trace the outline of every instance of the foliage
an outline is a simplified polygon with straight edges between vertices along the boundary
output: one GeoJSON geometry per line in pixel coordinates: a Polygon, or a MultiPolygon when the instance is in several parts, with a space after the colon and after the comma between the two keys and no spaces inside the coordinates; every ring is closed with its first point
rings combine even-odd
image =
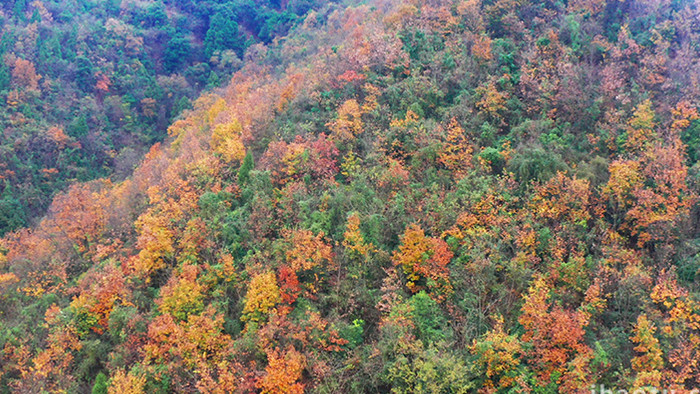
{"type": "MultiPolygon", "coordinates": [[[[80,1],[75,4],[52,1],[22,1],[2,4],[3,35],[0,39],[0,99],[7,104],[0,112],[0,125],[4,131],[0,144],[0,181],[0,195],[9,196],[2,206],[13,203],[24,215],[13,218],[0,214],[0,235],[18,229],[45,214],[53,196],[75,181],[85,181],[114,175],[121,180],[130,173],[153,143],[165,140],[168,124],[176,119],[205,88],[218,86],[240,68],[246,48],[264,39],[266,43],[285,34],[299,20],[285,16],[290,13],[278,2],[261,1],[252,8],[254,16],[235,12],[240,1],[194,2],[189,1],[105,2],[80,1]],[[51,129],[64,129],[70,137],[62,142],[51,137],[51,129]],[[260,37],[261,28],[266,31],[264,38],[260,37]]],[[[228,134],[230,127],[222,130],[227,138],[222,147],[233,158],[244,155],[242,145],[233,146],[228,134]]],[[[300,9],[310,12],[322,6],[321,2],[311,2],[300,9]]]]}
{"type": "Polygon", "coordinates": [[[0,97],[6,104],[0,110],[0,291],[0,392],[212,392],[580,393],[602,384],[608,391],[663,390],[689,392],[700,385],[700,251],[698,134],[700,85],[697,8],[692,2],[606,1],[532,2],[525,0],[452,1],[448,0],[320,2],[316,0],[31,1],[0,3],[0,97]]]}

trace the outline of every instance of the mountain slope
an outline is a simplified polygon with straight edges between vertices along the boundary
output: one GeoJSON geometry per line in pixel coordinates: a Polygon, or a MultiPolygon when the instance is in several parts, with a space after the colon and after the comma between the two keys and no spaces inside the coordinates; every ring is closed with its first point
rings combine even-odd
{"type": "Polygon", "coordinates": [[[154,145],[134,173],[122,182],[101,180],[75,185],[54,200],[47,216],[35,227],[6,235],[0,254],[0,340],[2,363],[0,386],[6,391],[133,392],[506,392],[510,391],[579,392],[597,384],[613,390],[651,387],[687,390],[700,386],[698,272],[700,268],[698,225],[698,38],[697,6],[691,2],[572,2],[568,4],[519,1],[376,1],[367,4],[333,5],[310,13],[283,41],[247,48],[244,65],[225,87],[204,95],[168,129],[168,141],[154,145]]]}
{"type": "Polygon", "coordinates": [[[109,177],[121,180],[131,172],[151,145],[164,140],[168,125],[206,89],[217,86],[241,66],[243,54],[247,47],[259,42],[269,43],[284,36],[291,27],[303,20],[308,11],[323,6],[324,2],[301,0],[288,2],[240,0],[220,1],[165,1],[161,0],[117,1],[65,0],[35,1],[17,0],[0,3],[0,99],[5,103],[0,110],[0,235],[33,223],[44,214],[54,195],[74,183],[109,177]]]}

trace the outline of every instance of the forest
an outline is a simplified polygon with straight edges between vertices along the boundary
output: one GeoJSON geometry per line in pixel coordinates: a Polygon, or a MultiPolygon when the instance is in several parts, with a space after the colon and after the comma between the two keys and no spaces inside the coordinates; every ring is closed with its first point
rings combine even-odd
{"type": "Polygon", "coordinates": [[[0,393],[700,393],[700,4],[692,0],[58,0],[14,0],[0,6],[0,218],[0,393]]]}
{"type": "Polygon", "coordinates": [[[130,174],[153,143],[165,141],[168,125],[186,109],[191,109],[193,101],[206,89],[224,84],[243,65],[245,49],[258,43],[269,43],[277,37],[282,36],[308,12],[324,2],[312,0],[294,0],[283,6],[277,1],[189,1],[56,0],[46,1],[11,0],[0,3],[0,80],[0,126],[4,130],[0,143],[0,234],[36,224],[46,211],[54,195],[75,183],[110,177],[122,180],[130,174]]]}

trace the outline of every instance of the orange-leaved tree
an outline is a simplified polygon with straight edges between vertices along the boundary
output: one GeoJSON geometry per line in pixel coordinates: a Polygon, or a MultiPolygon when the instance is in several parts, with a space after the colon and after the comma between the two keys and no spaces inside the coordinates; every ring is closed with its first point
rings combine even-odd
{"type": "Polygon", "coordinates": [[[548,384],[555,373],[559,376],[556,383],[568,386],[567,392],[575,392],[584,388],[587,384],[585,373],[588,369],[588,363],[592,357],[592,351],[584,342],[585,328],[588,324],[589,314],[582,310],[569,310],[552,302],[550,293],[552,289],[550,285],[544,277],[539,276],[534,281],[524,298],[524,303],[519,321],[523,325],[525,332],[522,337],[522,342],[529,342],[532,346],[530,354],[530,363],[535,371],[541,383],[548,384]]]}
{"type": "Polygon", "coordinates": [[[407,279],[407,287],[415,293],[423,289],[429,290],[431,295],[438,300],[445,300],[452,292],[452,286],[450,282],[448,266],[453,256],[445,240],[427,236],[419,225],[414,223],[407,227],[401,239],[401,244],[393,256],[394,265],[402,267],[407,279]]]}
{"type": "Polygon", "coordinates": [[[280,394],[285,393],[296,394],[300,394],[304,392],[304,384],[298,381],[302,378],[302,373],[305,367],[305,359],[304,355],[295,350],[292,346],[284,350],[272,349],[267,351],[268,365],[265,370],[266,374],[258,381],[257,387],[261,389],[263,393],[269,393],[280,394]]]}

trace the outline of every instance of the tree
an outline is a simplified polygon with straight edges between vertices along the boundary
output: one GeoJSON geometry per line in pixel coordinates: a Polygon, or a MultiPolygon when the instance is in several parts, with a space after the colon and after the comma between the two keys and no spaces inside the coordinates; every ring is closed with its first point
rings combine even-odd
{"type": "MultiPolygon", "coordinates": [[[[700,121],[697,120],[700,118],[696,108],[686,101],[681,101],[672,112],[674,119],[671,127],[671,131],[679,135],[683,142],[687,147],[688,158],[690,163],[700,162],[700,121]]],[[[2,86],[1,81],[0,86],[2,86]]]]}
{"type": "Polygon", "coordinates": [[[634,199],[634,191],[638,189],[642,184],[643,180],[640,170],[640,165],[639,161],[618,159],[610,163],[609,170],[610,176],[608,182],[603,189],[603,193],[609,200],[614,209],[625,212],[633,203],[634,199]]]}
{"type": "Polygon", "coordinates": [[[656,126],[654,118],[655,116],[650,100],[645,100],[637,106],[632,117],[628,123],[627,134],[624,148],[631,153],[638,153],[643,151],[652,143],[656,136],[655,128],[656,126]]]}
{"type": "Polygon", "coordinates": [[[359,227],[360,225],[360,216],[356,213],[352,213],[347,217],[346,230],[344,234],[342,245],[348,250],[348,254],[353,258],[361,260],[361,261],[369,257],[369,253],[375,250],[374,244],[366,242],[359,227]]]}
{"type": "Polygon", "coordinates": [[[109,90],[111,83],[111,81],[108,76],[100,72],[97,76],[97,81],[95,87],[98,93],[102,95],[107,93],[109,90]]]}
{"type": "Polygon", "coordinates": [[[24,21],[26,18],[24,13],[27,6],[27,0],[15,0],[14,5],[14,9],[13,9],[15,17],[22,21],[24,21]]]}
{"type": "Polygon", "coordinates": [[[492,48],[492,40],[488,35],[484,34],[479,35],[474,37],[474,41],[471,50],[473,55],[482,62],[485,63],[493,59],[492,48]]]}
{"type": "Polygon", "coordinates": [[[169,40],[163,54],[163,67],[165,72],[169,73],[173,73],[181,69],[182,65],[187,64],[192,51],[190,41],[188,38],[179,34],[169,40]]]}
{"type": "Polygon", "coordinates": [[[161,298],[159,302],[159,310],[163,313],[172,314],[177,320],[186,320],[190,314],[198,314],[205,308],[203,303],[205,287],[197,282],[197,277],[198,269],[195,265],[186,264],[181,269],[181,274],[178,276],[173,276],[169,282],[161,289],[161,298]]]}
{"type": "Polygon", "coordinates": [[[553,376],[559,376],[556,383],[565,384],[576,391],[587,387],[586,374],[580,374],[582,368],[584,372],[589,368],[588,363],[592,357],[592,351],[584,342],[585,328],[588,324],[589,315],[583,310],[569,311],[558,305],[553,305],[550,299],[551,285],[547,283],[545,278],[540,276],[534,280],[527,294],[523,296],[524,302],[519,319],[525,330],[521,340],[531,344],[530,363],[537,373],[540,383],[545,384],[549,383],[553,376]]]}
{"type": "Polygon", "coordinates": [[[363,124],[361,116],[362,114],[361,109],[357,101],[353,99],[351,99],[344,102],[337,110],[337,118],[333,121],[328,123],[327,125],[331,131],[330,138],[336,142],[344,144],[354,140],[357,136],[363,132],[363,124]]]}
{"type": "MultiPolygon", "coordinates": [[[[684,158],[684,149],[677,133],[672,133],[667,142],[653,141],[640,137],[635,145],[635,150],[638,154],[636,159],[619,159],[612,162],[609,167],[610,177],[603,191],[611,206],[615,225],[637,237],[638,246],[647,245],[651,242],[667,243],[674,239],[674,227],[687,216],[690,208],[697,197],[696,193],[689,189],[686,180],[688,171],[684,158]]],[[[642,111],[644,115],[639,115],[633,123],[642,130],[647,130],[651,121],[647,111],[642,111]]]]}
{"type": "Polygon", "coordinates": [[[148,325],[148,342],[143,346],[144,354],[140,369],[145,371],[156,380],[169,382],[172,390],[184,392],[186,388],[196,387],[199,392],[234,392],[241,377],[236,376],[242,368],[232,358],[232,342],[230,336],[223,332],[224,317],[209,304],[201,314],[190,314],[186,321],[175,322],[171,315],[159,315],[148,325]]]}
{"type": "Polygon", "coordinates": [[[106,193],[109,183],[96,182],[91,184],[77,184],[70,188],[68,192],[55,198],[51,208],[54,214],[52,224],[56,233],[64,235],[73,245],[74,249],[81,253],[89,252],[107,230],[107,221],[106,210],[109,203],[106,193]]]}
{"type": "Polygon", "coordinates": [[[224,7],[211,18],[204,42],[205,55],[209,58],[217,51],[222,51],[228,49],[235,50],[240,57],[244,48],[244,40],[239,31],[239,27],[236,21],[236,13],[229,7],[224,7]]]}
{"type": "Polygon", "coordinates": [[[280,267],[278,273],[280,288],[280,293],[283,301],[288,304],[292,304],[296,301],[302,290],[297,274],[293,269],[286,265],[280,267]]]}
{"type": "Polygon", "coordinates": [[[590,210],[592,205],[592,201],[589,182],[575,177],[571,178],[566,176],[563,172],[559,172],[545,184],[536,187],[530,208],[534,212],[540,217],[548,219],[553,223],[559,226],[566,224],[585,227],[591,218],[590,210]]]}
{"type": "Polygon", "coordinates": [[[325,133],[321,133],[314,141],[310,141],[309,157],[309,171],[315,180],[326,182],[334,182],[334,178],[337,174],[339,170],[337,160],[339,152],[334,141],[327,137],[325,133]]]}
{"type": "Polygon", "coordinates": [[[668,243],[675,238],[678,224],[687,218],[692,206],[697,199],[697,193],[689,188],[686,180],[688,171],[684,158],[684,149],[679,139],[676,138],[666,143],[655,143],[645,153],[643,161],[644,165],[642,173],[645,177],[646,185],[635,190],[635,205],[629,210],[627,215],[633,234],[638,236],[638,245],[644,245],[650,242],[657,242],[668,243]]]}
{"type": "Polygon", "coordinates": [[[241,140],[242,126],[236,121],[228,123],[219,123],[214,129],[212,136],[212,144],[215,152],[221,155],[221,156],[226,162],[239,161],[243,160],[246,155],[246,150],[241,140]]]}
{"type": "Polygon", "coordinates": [[[421,340],[426,344],[437,342],[448,338],[450,333],[446,320],[438,303],[423,291],[420,291],[412,296],[408,301],[411,310],[410,315],[416,329],[416,337],[421,340]]]}
{"type": "Polygon", "coordinates": [[[634,349],[638,354],[631,361],[633,370],[637,373],[634,382],[634,388],[651,387],[660,387],[661,383],[663,363],[662,352],[659,345],[659,340],[653,336],[657,328],[653,322],[649,321],[646,314],[640,314],[634,328],[634,334],[631,338],[636,345],[634,349]]]}
{"type": "Polygon", "coordinates": [[[9,231],[13,231],[26,225],[26,219],[25,210],[20,201],[13,196],[11,185],[6,180],[4,188],[0,201],[0,237],[9,231]]]}
{"type": "Polygon", "coordinates": [[[80,283],[81,291],[75,299],[70,304],[78,334],[82,337],[91,332],[101,334],[108,328],[110,316],[116,305],[129,305],[129,292],[126,285],[126,280],[121,270],[110,262],[100,270],[90,270],[82,276],[80,283]]]}
{"type": "Polygon", "coordinates": [[[314,236],[312,232],[308,230],[293,230],[285,232],[285,242],[288,246],[285,255],[287,264],[295,274],[301,277],[305,287],[309,294],[316,293],[324,279],[324,275],[327,269],[333,267],[334,261],[334,254],[330,245],[325,241],[323,232],[314,236]]]}
{"type": "Polygon", "coordinates": [[[443,302],[452,292],[452,287],[449,278],[449,272],[447,267],[453,255],[444,241],[438,238],[427,237],[419,225],[414,223],[407,227],[401,239],[401,244],[398,250],[394,252],[392,259],[395,266],[401,266],[407,279],[407,286],[412,292],[416,293],[424,289],[428,289],[431,296],[443,302]]]}
{"type": "Polygon", "coordinates": [[[139,394],[144,392],[144,387],[146,383],[146,377],[142,375],[140,376],[135,376],[135,374],[127,373],[122,370],[118,370],[112,377],[110,380],[110,384],[108,390],[109,394],[139,394]]]}
{"type": "Polygon", "coordinates": [[[480,338],[475,340],[469,350],[477,356],[477,363],[482,370],[485,377],[484,385],[487,390],[502,390],[513,386],[516,380],[517,368],[520,364],[520,356],[523,351],[519,338],[515,335],[508,335],[505,331],[503,318],[496,315],[494,328],[480,338]]]}
{"type": "Polygon", "coordinates": [[[254,168],[254,164],[253,159],[252,152],[248,151],[245,156],[241,165],[238,172],[238,181],[239,185],[243,186],[243,185],[247,184],[250,178],[250,173],[254,168]]]}
{"type": "Polygon", "coordinates": [[[11,73],[9,67],[5,64],[1,62],[0,63],[0,91],[3,91],[9,88],[11,83],[11,73]]]}
{"type": "Polygon", "coordinates": [[[452,119],[447,128],[447,137],[445,145],[439,156],[440,161],[452,174],[455,180],[460,179],[467,175],[467,170],[472,167],[472,156],[473,148],[467,137],[463,128],[459,125],[455,119],[452,119]]]}
{"type": "Polygon", "coordinates": [[[38,91],[39,87],[39,82],[42,77],[36,73],[35,65],[30,60],[26,60],[18,57],[14,62],[12,69],[12,82],[19,88],[29,91],[38,91]]]}
{"type": "Polygon", "coordinates": [[[250,281],[249,288],[245,300],[245,305],[243,311],[243,320],[257,322],[265,320],[270,310],[282,300],[276,278],[274,272],[267,272],[254,276],[250,281]]]}
{"type": "Polygon", "coordinates": [[[82,90],[87,93],[92,92],[96,84],[94,69],[94,65],[90,59],[84,56],[79,56],[76,60],[76,82],[78,87],[82,90]]]}
{"type": "Polygon", "coordinates": [[[499,91],[493,81],[478,87],[475,90],[479,100],[476,104],[477,109],[486,116],[489,120],[494,122],[498,126],[504,125],[503,114],[507,109],[506,104],[508,97],[508,93],[499,91]]]}
{"type": "Polygon", "coordinates": [[[106,375],[102,372],[99,372],[95,380],[91,393],[94,394],[108,394],[108,379],[106,375]]]}
{"type": "Polygon", "coordinates": [[[290,347],[284,350],[269,350],[267,353],[268,361],[268,365],[265,370],[266,374],[257,382],[257,387],[261,389],[263,393],[285,393],[300,394],[304,392],[304,385],[300,381],[305,365],[305,360],[304,356],[293,348],[290,347]]]}
{"type": "Polygon", "coordinates": [[[27,370],[21,371],[22,380],[13,388],[21,392],[34,392],[42,390],[67,391],[75,383],[71,375],[72,364],[76,354],[83,346],[79,340],[74,327],[61,320],[61,311],[58,306],[53,305],[46,311],[45,318],[46,323],[49,328],[49,333],[46,339],[45,348],[40,350],[32,360],[32,367],[27,370]]]}

